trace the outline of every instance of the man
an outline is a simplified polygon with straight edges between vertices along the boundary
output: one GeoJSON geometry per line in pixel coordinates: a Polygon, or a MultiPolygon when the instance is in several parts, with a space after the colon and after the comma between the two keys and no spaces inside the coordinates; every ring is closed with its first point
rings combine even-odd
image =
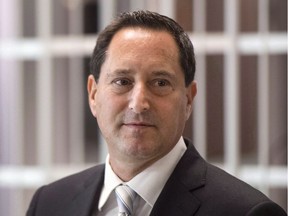
{"type": "Polygon", "coordinates": [[[117,215],[118,211],[126,215],[144,216],[149,215],[194,216],[256,216],[265,215],[282,216],[286,215],[283,209],[255,189],[206,162],[197,152],[190,141],[182,138],[185,123],[192,111],[192,103],[197,91],[196,82],[194,81],[195,63],[193,47],[187,35],[176,22],[167,17],[147,11],[138,11],[130,13],[124,13],[113,21],[99,36],[93,54],[91,62],[91,73],[87,86],[91,111],[96,118],[104,138],[107,143],[109,154],[104,165],[99,165],[41,188],[36,192],[26,215],[49,216],[60,216],[117,215]]]}

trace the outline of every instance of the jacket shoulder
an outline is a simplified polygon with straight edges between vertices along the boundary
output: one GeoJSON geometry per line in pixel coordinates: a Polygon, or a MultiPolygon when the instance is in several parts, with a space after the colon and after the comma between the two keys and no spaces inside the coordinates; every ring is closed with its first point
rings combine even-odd
{"type": "Polygon", "coordinates": [[[37,215],[45,216],[52,215],[59,215],[55,212],[61,212],[74,202],[74,201],[78,199],[85,198],[88,202],[92,202],[95,196],[100,189],[104,180],[104,165],[99,165],[69,176],[68,176],[44,186],[43,186],[37,190],[33,197],[26,215],[28,216],[37,215]]]}
{"type": "Polygon", "coordinates": [[[192,142],[186,139],[185,141],[188,148],[179,165],[178,172],[174,174],[178,179],[181,178],[183,183],[188,186],[192,195],[198,200],[200,204],[197,215],[225,215],[241,216],[246,215],[253,216],[259,215],[264,216],[269,215],[282,216],[287,215],[283,209],[271,200],[264,194],[255,188],[225,171],[222,169],[213,165],[202,158],[193,145],[192,142]],[[264,214],[263,212],[267,212],[269,214],[264,214]]]}
{"type": "Polygon", "coordinates": [[[244,215],[255,216],[259,215],[264,216],[268,215],[283,216],[287,215],[282,208],[275,203],[271,201],[268,197],[258,190],[250,185],[219,168],[211,164],[207,163],[206,180],[205,187],[203,187],[203,191],[198,193],[200,199],[203,200],[202,204],[207,207],[208,211],[211,210],[212,215],[215,210],[223,213],[220,215],[244,215]],[[213,209],[207,206],[214,206],[213,209]],[[265,214],[262,212],[266,212],[265,214]]]}
{"type": "Polygon", "coordinates": [[[86,169],[77,173],[70,175],[51,183],[45,186],[50,187],[56,187],[61,186],[61,187],[66,185],[67,186],[75,186],[79,185],[79,181],[80,182],[84,184],[89,184],[90,182],[89,180],[93,181],[93,176],[100,177],[103,172],[104,174],[104,164],[99,165],[95,166],[86,169]]]}

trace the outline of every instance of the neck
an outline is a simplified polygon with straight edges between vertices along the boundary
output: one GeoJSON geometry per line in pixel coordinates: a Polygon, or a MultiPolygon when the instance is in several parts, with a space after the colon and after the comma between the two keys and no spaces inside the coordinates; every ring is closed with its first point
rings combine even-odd
{"type": "Polygon", "coordinates": [[[123,161],[124,160],[118,160],[114,158],[110,157],[110,162],[109,160],[112,169],[114,172],[122,181],[127,182],[129,181],[148,167],[152,165],[157,159],[146,161],[134,161],[136,160],[131,161],[127,160],[123,161]]]}

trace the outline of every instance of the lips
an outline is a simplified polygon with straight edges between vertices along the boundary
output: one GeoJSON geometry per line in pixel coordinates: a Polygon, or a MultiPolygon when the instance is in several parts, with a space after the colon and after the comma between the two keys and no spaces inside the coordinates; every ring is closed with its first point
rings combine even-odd
{"type": "Polygon", "coordinates": [[[144,113],[142,115],[133,113],[132,111],[131,113],[129,109],[128,112],[122,117],[122,121],[121,122],[123,126],[131,127],[136,128],[155,127],[156,125],[155,123],[156,121],[155,117],[154,119],[150,112],[144,113]]]}
{"type": "Polygon", "coordinates": [[[150,123],[146,122],[127,122],[122,125],[124,125],[130,127],[154,127],[154,125],[150,123]]]}

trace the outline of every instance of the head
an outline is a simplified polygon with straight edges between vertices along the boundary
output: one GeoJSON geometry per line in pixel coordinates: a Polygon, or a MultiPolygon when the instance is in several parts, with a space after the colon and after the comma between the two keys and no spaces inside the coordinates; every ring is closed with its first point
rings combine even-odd
{"type": "Polygon", "coordinates": [[[188,86],[194,79],[196,67],[195,57],[194,52],[194,48],[187,34],[179,24],[172,19],[166,16],[156,13],[148,11],[136,11],[134,12],[129,12],[123,13],[118,17],[99,34],[96,45],[93,52],[90,64],[90,69],[96,81],[98,81],[102,65],[105,60],[107,50],[111,41],[113,37],[120,29],[130,27],[139,27],[154,30],[159,30],[168,32],[174,39],[177,45],[179,54],[179,62],[182,68],[185,78],[185,85],[188,86]]]}
{"type": "Polygon", "coordinates": [[[196,85],[194,81],[195,64],[193,47],[188,37],[177,23],[166,17],[155,13],[144,11],[122,14],[100,34],[93,54],[91,66],[92,74],[88,79],[89,104],[93,114],[97,119],[99,127],[107,143],[110,156],[110,163],[115,172],[122,175],[120,167],[124,162],[125,170],[130,166],[139,171],[144,169],[152,163],[165,155],[174,147],[181,136],[186,122],[192,111],[192,104],[196,91],[196,85]]]}

